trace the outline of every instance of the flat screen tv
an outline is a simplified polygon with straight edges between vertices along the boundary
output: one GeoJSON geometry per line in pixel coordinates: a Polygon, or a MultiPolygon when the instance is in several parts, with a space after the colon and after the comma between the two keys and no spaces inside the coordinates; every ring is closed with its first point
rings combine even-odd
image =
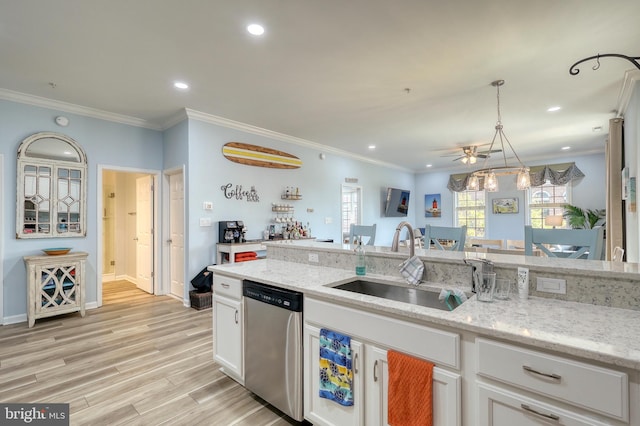
{"type": "Polygon", "coordinates": [[[396,188],[387,188],[387,192],[385,204],[385,216],[390,217],[405,217],[408,213],[410,197],[410,191],[396,188]]]}

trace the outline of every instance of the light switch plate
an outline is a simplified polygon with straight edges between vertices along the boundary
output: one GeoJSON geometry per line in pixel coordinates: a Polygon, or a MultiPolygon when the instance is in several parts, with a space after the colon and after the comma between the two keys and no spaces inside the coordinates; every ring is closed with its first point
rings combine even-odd
{"type": "Polygon", "coordinates": [[[200,218],[199,223],[201,227],[206,227],[211,226],[212,222],[211,218],[200,218]]]}
{"type": "Polygon", "coordinates": [[[203,209],[206,210],[212,210],[213,208],[213,203],[209,201],[205,201],[204,203],[203,201],[203,209]]]}
{"type": "Polygon", "coordinates": [[[536,287],[537,291],[551,293],[562,294],[566,294],[566,280],[562,279],[557,279],[541,277],[537,277],[537,285],[536,287]]]}

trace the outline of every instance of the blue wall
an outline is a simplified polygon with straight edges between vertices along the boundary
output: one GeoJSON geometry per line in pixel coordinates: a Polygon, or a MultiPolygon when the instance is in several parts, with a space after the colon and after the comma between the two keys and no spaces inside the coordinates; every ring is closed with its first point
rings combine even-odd
{"type": "Polygon", "coordinates": [[[58,127],[53,120],[62,112],[49,109],[0,100],[0,152],[5,156],[4,180],[3,184],[4,200],[3,222],[4,248],[3,270],[4,276],[4,316],[9,317],[26,314],[26,271],[22,256],[42,253],[41,249],[49,247],[72,247],[74,251],[88,251],[86,299],[88,303],[97,301],[96,284],[97,248],[100,241],[97,231],[97,200],[102,191],[97,186],[97,165],[103,165],[162,170],[162,132],[155,131],[67,113],[62,114],[71,120],[67,128],[58,127]],[[15,238],[16,180],[16,153],[21,141],[29,135],[45,131],[62,132],[78,142],[86,152],[88,160],[87,204],[87,238],[51,239],[26,239],[19,240],[15,238]]]}

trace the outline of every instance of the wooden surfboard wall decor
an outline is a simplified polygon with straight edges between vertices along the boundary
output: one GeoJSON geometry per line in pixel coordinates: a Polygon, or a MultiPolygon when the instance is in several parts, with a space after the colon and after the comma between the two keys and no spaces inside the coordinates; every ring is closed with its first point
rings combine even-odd
{"type": "Polygon", "coordinates": [[[302,161],[297,157],[282,151],[250,144],[238,142],[229,142],[224,145],[222,150],[225,158],[231,161],[242,164],[261,167],[284,169],[293,169],[301,167],[302,161]]]}

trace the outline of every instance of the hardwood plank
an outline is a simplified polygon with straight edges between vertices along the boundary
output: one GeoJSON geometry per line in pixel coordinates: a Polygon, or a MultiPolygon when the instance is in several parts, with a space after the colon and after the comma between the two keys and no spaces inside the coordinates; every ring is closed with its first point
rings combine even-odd
{"type": "Polygon", "coordinates": [[[33,402],[70,403],[70,425],[186,425],[201,424],[222,426],[235,424],[257,426],[298,424],[222,373],[218,364],[213,360],[212,309],[200,311],[184,307],[182,302],[167,296],[153,296],[138,290],[134,284],[124,281],[115,281],[103,284],[103,307],[87,311],[85,318],[76,313],[37,320],[34,328],[28,328],[27,323],[0,326],[0,400],[4,402],[33,402]]]}

